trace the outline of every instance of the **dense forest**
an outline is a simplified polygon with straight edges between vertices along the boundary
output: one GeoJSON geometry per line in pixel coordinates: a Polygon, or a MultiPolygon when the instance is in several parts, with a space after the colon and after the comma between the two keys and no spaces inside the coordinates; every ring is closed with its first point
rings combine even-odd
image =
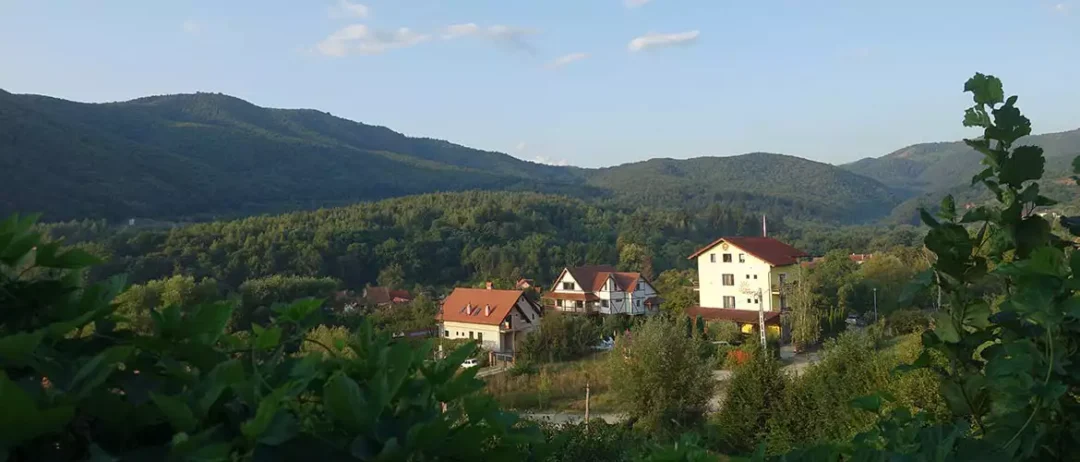
{"type": "MultiPolygon", "coordinates": [[[[125,272],[134,284],[175,275],[212,278],[234,290],[247,280],[277,275],[333,277],[348,287],[360,288],[367,284],[445,286],[486,279],[510,281],[523,277],[549,281],[567,264],[616,264],[656,275],[665,270],[690,268],[693,263],[685,258],[699,247],[722,235],[761,235],[760,215],[716,204],[699,210],[629,209],[599,206],[580,200],[542,194],[502,192],[468,192],[421,195],[331,209],[162,228],[112,226],[104,221],[82,221],[45,225],[48,235],[83,245],[109,261],[97,270],[101,276],[125,272]]],[[[860,252],[916,243],[921,236],[916,228],[828,227],[791,223],[779,217],[769,220],[769,233],[819,255],[830,249],[849,249],[860,252]]]]}
{"type": "MultiPolygon", "coordinates": [[[[923,200],[935,202],[945,189],[963,184],[978,167],[978,156],[954,142],[917,145],[887,156],[838,167],[786,155],[759,153],[683,160],[657,159],[600,169],[549,166],[521,160],[502,153],[474,149],[439,140],[409,137],[386,128],[354,122],[317,111],[263,108],[227,95],[204,93],[147,97],[120,103],[87,104],[34,95],[16,95],[0,90],[0,170],[6,173],[0,187],[0,215],[37,210],[46,221],[104,218],[112,220],[149,219],[200,221],[348,205],[352,203],[426,193],[478,190],[525,191],[566,195],[608,207],[701,208],[714,205],[808,222],[835,224],[870,223],[893,214],[892,222],[912,222],[910,212],[923,200]]],[[[1031,138],[1050,152],[1048,168],[1063,177],[1068,156],[1080,150],[1077,131],[1031,138]]]]}

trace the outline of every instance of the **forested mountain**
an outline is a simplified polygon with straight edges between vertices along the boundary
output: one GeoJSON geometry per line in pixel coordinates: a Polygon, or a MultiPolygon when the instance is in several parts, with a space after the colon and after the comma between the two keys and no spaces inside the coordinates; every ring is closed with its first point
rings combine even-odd
{"type": "Polygon", "coordinates": [[[519,190],[562,194],[623,206],[667,207],[718,204],[756,214],[784,215],[827,222],[857,222],[881,216],[901,200],[880,184],[829,165],[786,156],[763,154],[684,160],[661,159],[599,170],[549,166],[520,160],[505,154],[473,149],[438,140],[408,137],[385,128],[357,123],[314,110],[266,109],[226,95],[204,93],[148,97],[120,103],[87,104],[34,95],[15,95],[0,91],[0,198],[0,216],[15,211],[44,211],[46,220],[101,217],[115,219],[133,217],[202,219],[314,208],[423,193],[471,190],[519,190]]]}
{"type": "MultiPolygon", "coordinates": [[[[876,180],[887,185],[906,190],[912,193],[939,192],[970,183],[970,178],[984,168],[980,163],[983,156],[969,147],[962,141],[916,144],[877,158],[867,158],[842,166],[850,171],[876,180]]],[[[1065,132],[1028,136],[1018,141],[1017,145],[1035,145],[1044,148],[1047,163],[1045,180],[1053,180],[1067,177],[1071,172],[1070,165],[1073,159],[1080,154],[1080,129],[1065,132]]]]}
{"type": "Polygon", "coordinates": [[[330,205],[428,192],[479,189],[521,190],[600,195],[572,182],[576,170],[527,162],[503,154],[472,149],[437,140],[410,138],[385,128],[356,123],[316,111],[265,109],[225,95],[203,94],[150,97],[121,103],[85,104],[44,97],[0,92],[0,168],[4,181],[0,182],[0,216],[15,211],[41,211],[50,219],[94,217],[169,217],[217,214],[236,215],[330,205]]]}
{"type": "Polygon", "coordinates": [[[829,221],[864,221],[880,217],[904,199],[877,181],[848,172],[831,165],[786,155],[763,153],[753,153],[727,157],[703,157],[684,160],[656,159],[597,170],[590,174],[589,184],[611,191],[623,202],[651,206],[677,205],[691,207],[702,207],[708,204],[731,204],[754,203],[756,212],[805,219],[823,219],[829,221]]]}
{"type": "MultiPolygon", "coordinates": [[[[992,194],[984,187],[970,185],[970,178],[986,167],[980,164],[983,156],[960,141],[913,145],[878,158],[867,158],[841,167],[894,187],[909,198],[896,206],[886,220],[893,223],[919,224],[918,207],[935,208],[943,196],[951,193],[959,205],[980,204],[993,199],[992,194]]],[[[1021,139],[1016,145],[1028,144],[1043,147],[1046,156],[1045,175],[1040,182],[1042,193],[1062,203],[1056,208],[1073,210],[1080,197],[1080,189],[1071,178],[1071,163],[1075,157],[1080,156],[1080,129],[1063,132],[1029,136],[1021,139]]]]}

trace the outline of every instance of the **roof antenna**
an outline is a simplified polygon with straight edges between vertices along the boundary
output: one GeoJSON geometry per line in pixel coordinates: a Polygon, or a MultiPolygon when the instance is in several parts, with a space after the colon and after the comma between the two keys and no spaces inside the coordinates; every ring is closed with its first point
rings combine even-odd
{"type": "Polygon", "coordinates": [[[763,214],[762,219],[762,235],[763,237],[767,237],[767,232],[766,215],[763,214]]]}

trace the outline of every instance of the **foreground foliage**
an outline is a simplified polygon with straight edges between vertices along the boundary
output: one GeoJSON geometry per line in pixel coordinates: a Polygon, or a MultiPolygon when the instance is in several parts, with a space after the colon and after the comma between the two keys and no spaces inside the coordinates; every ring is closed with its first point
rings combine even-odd
{"type": "Polygon", "coordinates": [[[225,331],[234,307],[229,303],[202,304],[183,311],[174,305],[152,311],[152,335],[115,327],[121,320],[111,303],[122,284],[82,285],[80,271],[95,260],[86,253],[43,242],[29,230],[34,219],[13,217],[0,225],[0,408],[0,459],[19,461],[121,458],[125,460],[294,460],[298,459],[423,460],[437,459],[504,460],[542,439],[536,428],[520,424],[514,415],[501,412],[491,400],[475,393],[483,384],[468,370],[458,373],[458,364],[474,351],[470,345],[457,350],[443,360],[431,361],[431,344],[420,346],[392,342],[364,325],[348,342],[349,354],[341,354],[340,335],[330,334],[337,346],[322,344],[328,335],[305,338],[303,334],[317,323],[321,301],[311,300],[273,307],[270,322],[233,335],[225,331]],[[295,355],[303,342],[314,343],[324,351],[305,347],[295,355]]]}

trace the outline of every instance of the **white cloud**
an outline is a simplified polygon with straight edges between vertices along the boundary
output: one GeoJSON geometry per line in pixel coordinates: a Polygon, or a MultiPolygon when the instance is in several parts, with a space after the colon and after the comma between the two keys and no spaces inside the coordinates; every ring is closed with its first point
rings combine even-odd
{"type": "Polygon", "coordinates": [[[636,52],[648,49],[690,44],[697,40],[701,33],[697,30],[683,32],[666,34],[650,33],[636,38],[630,41],[628,48],[631,52],[636,52]]]}
{"type": "Polygon", "coordinates": [[[371,55],[378,54],[394,49],[410,47],[421,43],[429,39],[428,35],[416,33],[408,28],[400,28],[395,31],[376,31],[362,24],[353,24],[338,30],[316,45],[316,49],[319,53],[329,56],[339,57],[351,54],[371,55]]]}
{"type": "Polygon", "coordinates": [[[1058,14],[1068,14],[1070,10],[1070,5],[1066,3],[1058,3],[1053,6],[1053,11],[1058,14]]]}
{"type": "Polygon", "coordinates": [[[192,35],[199,35],[202,30],[202,26],[198,22],[188,19],[190,20],[185,20],[182,24],[182,30],[186,33],[192,35]]]}
{"type": "Polygon", "coordinates": [[[556,160],[543,156],[537,156],[534,158],[534,162],[542,164],[557,166],[568,166],[569,164],[566,159],[560,159],[556,160]]]}
{"type": "Polygon", "coordinates": [[[522,152],[526,150],[527,146],[526,142],[523,141],[518,143],[515,147],[515,151],[518,152],[522,152]]]}
{"type": "Polygon", "coordinates": [[[464,24],[459,24],[448,26],[444,29],[442,36],[443,40],[448,40],[463,37],[476,35],[480,30],[479,26],[474,23],[468,23],[464,24]]]}
{"type": "Polygon", "coordinates": [[[582,60],[588,58],[589,54],[582,52],[577,52],[562,56],[556,59],[549,64],[549,67],[554,68],[560,68],[565,66],[571,63],[582,60]]]}
{"type": "Polygon", "coordinates": [[[635,8],[640,7],[650,2],[652,0],[624,0],[624,5],[628,8],[635,8]]]}
{"type": "Polygon", "coordinates": [[[482,27],[474,23],[464,23],[448,26],[442,29],[441,35],[444,40],[449,40],[468,37],[477,37],[486,39],[500,45],[529,52],[535,54],[535,48],[528,42],[527,37],[536,33],[534,29],[497,25],[482,27]]]}
{"type": "Polygon", "coordinates": [[[370,10],[366,5],[351,2],[347,0],[339,0],[337,4],[329,8],[329,16],[334,19],[345,18],[366,18],[369,16],[370,10]]]}

